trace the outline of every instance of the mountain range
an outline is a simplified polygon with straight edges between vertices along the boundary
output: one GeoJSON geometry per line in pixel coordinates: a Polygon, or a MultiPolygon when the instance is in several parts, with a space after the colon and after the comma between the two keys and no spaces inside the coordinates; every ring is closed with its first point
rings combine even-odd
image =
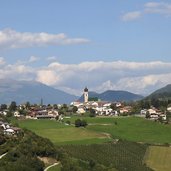
{"type": "MultiPolygon", "coordinates": [[[[40,104],[42,99],[44,104],[62,104],[64,103],[69,104],[73,101],[80,100],[78,101],[83,101],[83,95],[80,97],[73,95],[46,85],[39,82],[33,81],[19,81],[8,79],[1,79],[0,82],[0,104],[4,104],[2,103],[8,104],[12,102],[10,101],[16,101],[18,105],[19,104],[23,103],[28,101],[33,104],[36,103],[36,104],[40,104]]],[[[89,95],[89,97],[101,99],[103,101],[133,101],[143,99],[144,97],[140,95],[136,94],[126,91],[119,91],[109,90],[102,93],[91,92],[90,90],[89,95]]],[[[155,91],[155,92],[145,98],[171,98],[171,84],[167,85],[167,86],[155,91]]]]}
{"type": "Polygon", "coordinates": [[[42,99],[44,104],[61,104],[65,103],[69,104],[69,103],[78,99],[78,97],[73,95],[71,95],[62,91],[51,87],[41,83],[34,81],[19,81],[6,79],[2,79],[1,81],[0,79],[0,102],[1,104],[4,103],[8,104],[12,102],[10,101],[14,101],[18,103],[17,104],[23,103],[28,101],[32,103],[32,104],[37,103],[35,104],[40,104],[42,99]]]}
{"type": "MultiPolygon", "coordinates": [[[[102,93],[90,92],[89,93],[89,98],[97,98],[103,101],[134,101],[139,100],[143,98],[143,96],[136,94],[126,91],[122,91],[118,90],[117,91],[113,90],[108,90],[102,93]]],[[[79,101],[81,101],[82,103],[83,99],[83,94],[79,99],[79,101]]]]}
{"type": "Polygon", "coordinates": [[[168,84],[168,85],[153,92],[153,93],[146,97],[146,99],[158,99],[162,100],[163,99],[168,100],[166,99],[171,99],[171,84],[168,84]]]}

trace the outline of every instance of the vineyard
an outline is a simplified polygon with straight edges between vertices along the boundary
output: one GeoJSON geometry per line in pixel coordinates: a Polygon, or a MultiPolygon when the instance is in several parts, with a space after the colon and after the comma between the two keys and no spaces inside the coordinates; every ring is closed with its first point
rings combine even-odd
{"type": "Polygon", "coordinates": [[[89,161],[91,160],[95,162],[111,168],[115,168],[120,171],[126,171],[124,170],[131,171],[149,171],[153,170],[149,168],[143,163],[143,160],[146,150],[148,146],[146,145],[142,145],[137,143],[124,141],[119,141],[118,143],[114,144],[115,143],[110,143],[94,145],[80,145],[74,146],[76,145],[71,145],[63,146],[64,150],[72,157],[73,157],[84,160],[85,161],[89,161]]]}

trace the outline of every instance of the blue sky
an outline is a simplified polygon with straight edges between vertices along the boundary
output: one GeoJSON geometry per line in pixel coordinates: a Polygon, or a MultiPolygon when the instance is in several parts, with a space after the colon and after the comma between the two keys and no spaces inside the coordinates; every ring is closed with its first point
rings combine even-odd
{"type": "Polygon", "coordinates": [[[122,89],[142,94],[147,94],[156,89],[169,83],[171,75],[170,67],[171,61],[171,0],[158,0],[154,1],[144,0],[139,1],[133,0],[126,1],[122,0],[115,1],[111,0],[106,1],[104,0],[71,0],[35,0],[24,1],[22,0],[0,0],[0,72],[4,73],[0,78],[7,77],[16,77],[16,79],[36,80],[46,84],[78,95],[86,84],[93,90],[102,91],[108,89],[122,89]],[[65,76],[66,80],[61,76],[61,72],[65,76]],[[141,82],[141,85],[136,85],[136,82],[141,82]],[[144,66],[137,68],[134,66],[144,66]],[[112,65],[117,65],[119,69],[114,66],[112,65]],[[73,76],[76,83],[73,82],[73,76]],[[147,71],[144,70],[147,66],[147,71]],[[101,63],[103,63],[103,69],[101,63]]]}

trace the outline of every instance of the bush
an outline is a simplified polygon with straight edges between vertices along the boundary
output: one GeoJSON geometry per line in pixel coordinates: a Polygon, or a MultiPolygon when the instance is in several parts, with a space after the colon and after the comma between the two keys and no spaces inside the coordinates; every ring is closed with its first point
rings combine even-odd
{"type": "Polygon", "coordinates": [[[86,127],[87,126],[87,122],[84,120],[77,119],[76,121],[75,119],[75,127],[86,127]]]}

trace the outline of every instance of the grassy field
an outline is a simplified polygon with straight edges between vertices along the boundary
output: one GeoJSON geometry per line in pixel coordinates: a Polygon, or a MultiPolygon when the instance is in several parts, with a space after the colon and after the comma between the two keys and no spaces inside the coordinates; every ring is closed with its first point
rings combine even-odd
{"type": "Polygon", "coordinates": [[[171,169],[171,147],[164,147],[154,146],[150,146],[146,158],[146,163],[148,166],[156,171],[170,171],[171,169]]]}
{"type": "Polygon", "coordinates": [[[24,120],[18,122],[20,127],[29,129],[30,130],[43,137],[50,139],[53,143],[58,145],[63,144],[90,144],[94,143],[96,144],[104,142],[109,141],[109,139],[105,134],[97,132],[83,128],[76,128],[73,126],[72,126],[61,124],[55,121],[49,120],[24,120]]]}
{"type": "MultiPolygon", "coordinates": [[[[91,118],[85,117],[87,118],[84,118],[89,124],[87,128],[88,130],[92,130],[98,132],[104,132],[108,133],[114,138],[120,138],[125,139],[131,141],[139,142],[156,143],[171,143],[171,138],[170,134],[171,130],[171,125],[166,125],[156,122],[137,117],[126,117],[116,118],[112,117],[108,118],[91,118]]],[[[71,122],[72,122],[77,118],[75,117],[76,118],[71,118],[71,122]]]]}
{"type": "Polygon", "coordinates": [[[171,138],[170,134],[171,130],[171,125],[166,125],[156,122],[137,117],[122,117],[118,118],[114,117],[96,117],[94,118],[73,116],[75,117],[68,118],[63,121],[69,120],[73,124],[77,118],[85,119],[89,125],[85,128],[76,128],[72,125],[68,126],[51,120],[26,120],[18,122],[21,127],[29,129],[33,131],[39,135],[50,139],[54,144],[85,144],[100,143],[110,141],[109,136],[106,136],[104,133],[110,134],[112,138],[124,139],[126,140],[138,142],[157,143],[171,143],[171,138]]]}

